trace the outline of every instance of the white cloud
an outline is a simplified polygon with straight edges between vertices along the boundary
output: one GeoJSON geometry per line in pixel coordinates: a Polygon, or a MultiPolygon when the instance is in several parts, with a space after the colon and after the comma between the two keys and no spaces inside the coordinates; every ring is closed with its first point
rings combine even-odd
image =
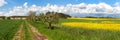
{"type": "Polygon", "coordinates": [[[6,4],[8,3],[4,0],[0,0],[0,7],[6,4]]]}
{"type": "Polygon", "coordinates": [[[4,15],[8,16],[19,15],[20,16],[25,15],[30,11],[36,11],[43,12],[52,11],[66,13],[68,14],[73,13],[99,13],[112,14],[119,13],[120,15],[120,8],[119,3],[115,3],[116,6],[112,6],[108,4],[101,2],[103,3],[93,4],[88,4],[84,3],[76,4],[72,5],[74,4],[68,4],[65,6],[61,6],[48,4],[45,6],[41,6],[33,5],[29,7],[28,8],[28,3],[26,2],[22,5],[24,6],[19,6],[12,8],[14,9],[10,11],[6,14],[4,15]]]}
{"type": "Polygon", "coordinates": [[[13,10],[12,10],[5,14],[5,16],[21,16],[25,15],[26,12],[24,11],[23,7],[19,6],[15,7],[14,6],[13,10]]]}
{"type": "Polygon", "coordinates": [[[5,14],[2,12],[0,12],[0,16],[3,16],[5,14]]]}
{"type": "Polygon", "coordinates": [[[26,8],[28,8],[28,3],[26,2],[22,5],[26,8]]]}

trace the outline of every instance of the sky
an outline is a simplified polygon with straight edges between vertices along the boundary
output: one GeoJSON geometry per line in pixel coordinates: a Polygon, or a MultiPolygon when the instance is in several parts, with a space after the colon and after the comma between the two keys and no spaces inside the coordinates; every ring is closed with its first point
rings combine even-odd
{"type": "Polygon", "coordinates": [[[100,14],[120,14],[120,0],[0,0],[0,16],[21,16],[28,15],[26,14],[30,11],[35,11],[40,13],[43,12],[44,13],[48,11],[62,12],[63,13],[75,15],[73,14],[92,14],[93,13],[98,14],[102,13],[100,14]]]}

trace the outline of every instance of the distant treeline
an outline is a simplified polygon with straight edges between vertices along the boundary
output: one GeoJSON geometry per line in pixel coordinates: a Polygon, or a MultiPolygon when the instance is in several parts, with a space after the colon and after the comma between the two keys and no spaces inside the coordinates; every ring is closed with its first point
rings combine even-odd
{"type": "Polygon", "coordinates": [[[87,16],[83,18],[114,18],[112,17],[108,17],[110,16],[104,17],[97,17],[91,16],[87,16]]]}
{"type": "MultiPolygon", "coordinates": [[[[10,16],[8,17],[4,16],[0,16],[0,19],[4,19],[2,20],[7,19],[24,19],[24,18],[28,20],[31,19],[37,18],[38,16],[37,17],[36,12],[34,12],[30,11],[28,14],[28,16],[10,16]]],[[[61,18],[66,18],[71,17],[71,16],[64,13],[52,12],[48,12],[44,14],[46,15],[51,13],[55,13],[61,18]]],[[[40,14],[41,14],[41,13],[40,12],[40,14]]]]}

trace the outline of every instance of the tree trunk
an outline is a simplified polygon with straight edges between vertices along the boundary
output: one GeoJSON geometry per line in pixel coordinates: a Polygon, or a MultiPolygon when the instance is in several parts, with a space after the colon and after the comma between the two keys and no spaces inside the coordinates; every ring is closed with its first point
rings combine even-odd
{"type": "Polygon", "coordinates": [[[49,28],[51,28],[51,22],[49,22],[49,28]]]}
{"type": "Polygon", "coordinates": [[[54,29],[52,26],[52,24],[53,23],[49,22],[49,27],[50,29],[54,29]]]}

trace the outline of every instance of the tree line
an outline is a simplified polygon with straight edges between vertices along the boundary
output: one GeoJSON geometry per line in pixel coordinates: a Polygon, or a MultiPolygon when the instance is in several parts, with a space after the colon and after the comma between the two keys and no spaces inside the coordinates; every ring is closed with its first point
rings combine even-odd
{"type": "Polygon", "coordinates": [[[27,20],[30,20],[34,22],[47,23],[48,25],[49,30],[50,29],[54,29],[54,26],[51,24],[58,24],[59,23],[59,19],[62,19],[60,18],[65,19],[72,16],[62,13],[56,12],[51,12],[41,13],[38,15],[36,15],[36,12],[30,11],[29,11],[28,15],[27,20]]]}

